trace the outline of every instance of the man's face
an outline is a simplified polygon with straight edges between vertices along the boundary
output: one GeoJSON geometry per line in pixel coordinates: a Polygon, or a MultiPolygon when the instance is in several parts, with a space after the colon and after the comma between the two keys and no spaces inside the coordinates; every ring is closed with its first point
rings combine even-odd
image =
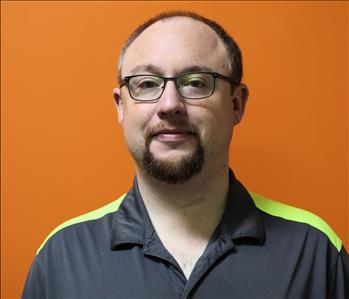
{"type": "MultiPolygon", "coordinates": [[[[157,102],[143,103],[134,101],[130,96],[126,86],[114,91],[118,110],[119,121],[123,128],[128,147],[139,169],[147,172],[157,179],[169,183],[183,183],[201,171],[205,167],[223,167],[227,165],[229,146],[232,134],[233,126],[239,122],[242,116],[246,99],[243,95],[247,96],[246,90],[237,87],[233,92],[229,83],[220,79],[216,79],[215,91],[210,97],[202,99],[184,99],[178,92],[173,81],[169,81],[161,97],[157,102]]],[[[159,21],[146,29],[130,46],[125,53],[122,73],[123,77],[132,75],[149,74],[171,77],[177,76],[192,70],[207,70],[228,76],[230,74],[228,57],[223,43],[212,29],[203,23],[184,17],[176,17],[159,21]]]]}

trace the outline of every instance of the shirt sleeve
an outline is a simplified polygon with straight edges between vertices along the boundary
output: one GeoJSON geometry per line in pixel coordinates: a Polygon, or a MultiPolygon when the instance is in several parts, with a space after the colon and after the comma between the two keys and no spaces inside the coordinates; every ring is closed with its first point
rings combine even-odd
{"type": "Polygon", "coordinates": [[[337,260],[331,272],[329,291],[327,298],[345,299],[349,298],[349,258],[347,253],[344,247],[342,247],[340,252],[339,252],[337,260]]]}
{"type": "Polygon", "coordinates": [[[37,299],[46,298],[46,291],[45,289],[46,281],[43,269],[38,260],[38,257],[36,257],[33,262],[29,271],[24,287],[22,294],[22,299],[30,298],[31,299],[37,299]]]}

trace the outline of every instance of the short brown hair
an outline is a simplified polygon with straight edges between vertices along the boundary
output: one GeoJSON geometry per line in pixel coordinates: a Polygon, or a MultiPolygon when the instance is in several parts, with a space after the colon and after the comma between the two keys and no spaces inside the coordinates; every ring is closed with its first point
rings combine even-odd
{"type": "Polygon", "coordinates": [[[229,65],[231,72],[232,81],[235,86],[240,84],[242,77],[243,73],[242,64],[242,57],[240,49],[238,45],[235,41],[219,24],[212,20],[206,18],[196,13],[188,11],[167,11],[169,12],[164,12],[153,17],[142,24],[134,30],[125,43],[122,49],[119,57],[118,72],[118,80],[121,85],[121,81],[122,83],[121,71],[125,54],[128,48],[137,37],[146,29],[150,26],[158,21],[174,17],[187,17],[201,22],[206,24],[217,33],[227,50],[229,57],[228,57],[230,62],[229,65]]]}

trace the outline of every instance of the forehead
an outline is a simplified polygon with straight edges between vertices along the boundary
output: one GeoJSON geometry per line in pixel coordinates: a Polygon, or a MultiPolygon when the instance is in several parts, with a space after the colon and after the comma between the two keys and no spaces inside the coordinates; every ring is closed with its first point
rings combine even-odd
{"type": "Polygon", "coordinates": [[[125,53],[122,71],[123,76],[132,74],[132,70],[137,69],[143,65],[151,65],[160,70],[162,75],[171,76],[178,74],[184,69],[198,66],[218,72],[227,73],[229,69],[229,65],[227,52],[223,43],[215,31],[205,24],[199,21],[186,17],[173,17],[167,19],[161,20],[151,25],[138,36],[129,47],[125,53]]]}

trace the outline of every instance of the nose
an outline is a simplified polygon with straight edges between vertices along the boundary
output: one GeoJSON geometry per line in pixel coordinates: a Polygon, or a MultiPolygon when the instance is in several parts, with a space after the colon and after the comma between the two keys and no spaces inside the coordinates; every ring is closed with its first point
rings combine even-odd
{"type": "Polygon", "coordinates": [[[177,118],[186,114],[186,106],[183,97],[179,93],[173,81],[168,81],[161,97],[157,103],[157,108],[156,106],[157,113],[160,119],[169,118],[177,118]]]}

